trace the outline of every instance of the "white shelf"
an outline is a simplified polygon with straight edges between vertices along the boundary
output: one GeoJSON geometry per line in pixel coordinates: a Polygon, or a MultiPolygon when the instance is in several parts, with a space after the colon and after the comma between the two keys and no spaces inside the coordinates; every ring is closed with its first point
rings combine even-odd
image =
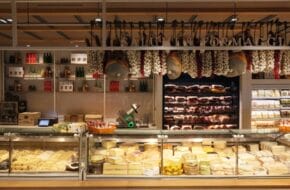
{"type": "Polygon", "coordinates": [[[253,97],[252,100],[275,100],[286,99],[290,99],[290,96],[281,96],[279,97],[253,97]]]}
{"type": "Polygon", "coordinates": [[[48,66],[52,65],[52,67],[54,63],[37,63],[33,64],[23,63],[24,66],[37,66],[35,65],[40,66],[48,66]]]}
{"type": "Polygon", "coordinates": [[[75,91],[71,92],[63,92],[57,91],[57,93],[66,94],[70,94],[74,93],[75,94],[93,94],[104,93],[102,91],[98,91],[97,93],[97,91],[93,92],[94,91],[82,92],[75,91]]]}
{"type": "Polygon", "coordinates": [[[23,77],[24,80],[45,80],[45,78],[41,77],[23,77]]]}
{"type": "Polygon", "coordinates": [[[81,81],[85,80],[87,81],[91,81],[104,80],[102,79],[88,78],[79,77],[75,78],[76,77],[65,78],[61,78],[59,77],[56,79],[61,80],[66,80],[77,81],[81,81]]]}
{"type": "Polygon", "coordinates": [[[290,107],[282,107],[279,109],[284,110],[290,110],[290,107]]]}
{"type": "Polygon", "coordinates": [[[252,85],[290,85],[290,79],[252,79],[251,81],[252,85]]]}

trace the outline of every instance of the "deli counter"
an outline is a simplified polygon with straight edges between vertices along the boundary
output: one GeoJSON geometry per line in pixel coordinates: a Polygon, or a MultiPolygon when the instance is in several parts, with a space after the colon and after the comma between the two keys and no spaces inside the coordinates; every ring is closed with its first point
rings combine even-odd
{"type": "Polygon", "coordinates": [[[39,178],[44,179],[95,180],[100,179],[137,178],[141,179],[180,178],[255,178],[260,177],[267,178],[290,178],[290,146],[289,135],[277,131],[255,130],[225,130],[189,131],[143,130],[117,129],[114,134],[99,135],[86,133],[63,133],[55,132],[51,129],[19,129],[6,127],[1,130],[0,163],[1,179],[20,179],[25,178],[32,179],[39,178]]]}

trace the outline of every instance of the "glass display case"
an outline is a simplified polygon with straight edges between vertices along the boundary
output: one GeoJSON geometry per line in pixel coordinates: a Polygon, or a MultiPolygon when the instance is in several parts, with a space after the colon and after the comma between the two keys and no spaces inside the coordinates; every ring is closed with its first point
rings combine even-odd
{"type": "Polygon", "coordinates": [[[187,131],[164,131],[163,158],[162,175],[169,176],[196,177],[202,177],[223,176],[232,177],[236,175],[237,168],[236,149],[237,146],[236,141],[231,132],[227,130],[216,131],[193,131],[195,132],[187,131]]]}
{"type": "Polygon", "coordinates": [[[1,135],[3,136],[0,136],[0,176],[7,176],[9,171],[10,162],[9,157],[9,152],[10,148],[9,143],[9,137],[5,136],[1,135]]]}
{"type": "Polygon", "coordinates": [[[127,130],[119,130],[113,135],[90,135],[87,140],[88,142],[87,171],[87,177],[88,179],[96,177],[135,177],[149,177],[160,176],[161,154],[162,145],[161,134],[159,130],[127,130]]]}
{"type": "Polygon", "coordinates": [[[290,138],[289,134],[285,133],[273,132],[266,132],[269,130],[234,130],[238,146],[238,157],[237,155],[238,170],[237,174],[240,176],[267,176],[271,177],[278,176],[280,177],[285,176],[289,177],[290,175],[290,138]]]}
{"type": "Polygon", "coordinates": [[[290,177],[290,134],[260,129],[250,130],[198,130],[184,131],[154,130],[145,129],[141,130],[123,129],[116,130],[114,134],[104,134],[100,135],[92,134],[75,134],[54,132],[49,129],[21,129],[2,131],[0,138],[0,176],[5,176],[9,178],[52,179],[60,179],[91,180],[103,178],[216,178],[271,177],[290,177]]]}
{"type": "Polygon", "coordinates": [[[271,132],[264,130],[219,130],[203,131],[197,130],[193,131],[143,130],[139,131],[117,130],[114,135],[108,135],[90,136],[88,139],[87,178],[91,179],[101,177],[109,178],[114,177],[160,177],[164,178],[177,177],[183,178],[198,177],[270,177],[276,176],[290,177],[290,158],[289,135],[276,132],[271,132]]]}
{"type": "Polygon", "coordinates": [[[83,168],[79,166],[81,162],[81,134],[59,133],[55,132],[50,129],[40,129],[33,131],[33,129],[23,129],[11,128],[0,136],[1,146],[0,145],[1,171],[6,171],[9,177],[20,178],[26,177],[35,178],[57,178],[78,179],[82,179],[83,168]]]}

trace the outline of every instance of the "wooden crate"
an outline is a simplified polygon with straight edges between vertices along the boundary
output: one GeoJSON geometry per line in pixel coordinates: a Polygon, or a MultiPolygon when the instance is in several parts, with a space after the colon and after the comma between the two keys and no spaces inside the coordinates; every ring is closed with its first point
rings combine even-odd
{"type": "Polygon", "coordinates": [[[41,113],[39,112],[22,112],[24,113],[20,113],[18,117],[18,125],[27,126],[32,126],[37,125],[38,121],[38,119],[41,117],[41,113]]]}

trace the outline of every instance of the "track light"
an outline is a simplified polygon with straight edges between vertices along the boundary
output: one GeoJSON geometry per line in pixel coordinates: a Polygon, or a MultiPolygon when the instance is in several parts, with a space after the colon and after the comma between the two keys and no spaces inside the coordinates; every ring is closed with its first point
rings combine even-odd
{"type": "Polygon", "coordinates": [[[162,17],[158,17],[157,20],[157,22],[164,22],[166,20],[162,17]]]}
{"type": "Polygon", "coordinates": [[[102,18],[100,17],[96,17],[95,20],[96,23],[102,22],[102,18]]]}
{"type": "Polygon", "coordinates": [[[237,10],[237,2],[234,2],[233,9],[233,15],[230,21],[233,22],[237,22],[238,21],[237,10]]]}
{"type": "Polygon", "coordinates": [[[237,22],[238,20],[237,16],[236,15],[231,18],[231,22],[237,22]]]}
{"type": "Polygon", "coordinates": [[[0,22],[6,24],[7,24],[7,20],[3,18],[0,18],[0,22]]]}

